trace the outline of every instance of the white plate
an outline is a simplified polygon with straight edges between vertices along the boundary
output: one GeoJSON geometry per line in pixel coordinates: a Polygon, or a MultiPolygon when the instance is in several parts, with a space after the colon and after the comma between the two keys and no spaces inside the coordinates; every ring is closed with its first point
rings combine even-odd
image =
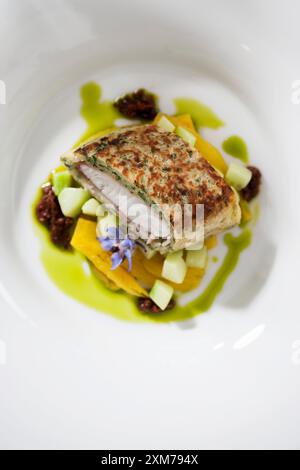
{"type": "MultiPolygon", "coordinates": [[[[299,293],[300,249],[299,185],[300,163],[299,125],[300,119],[299,67],[300,42],[299,21],[300,7],[297,0],[169,1],[16,0],[2,0],[0,11],[1,79],[6,86],[6,105],[0,104],[1,157],[0,162],[0,415],[0,446],[4,448],[255,448],[300,448],[300,312],[299,293]],[[158,93],[168,106],[169,99],[179,94],[198,98],[213,107],[228,125],[220,132],[205,132],[218,146],[224,137],[235,133],[243,135],[248,142],[253,162],[261,168],[265,177],[261,217],[251,249],[243,256],[240,264],[210,313],[183,324],[140,324],[122,323],[107,315],[88,309],[63,295],[48,279],[38,259],[39,244],[33,232],[28,208],[37,187],[62,151],[69,147],[85,128],[79,114],[79,86],[90,79],[100,81],[107,99],[141,85],[158,93]]],[[[2,82],[0,100],[4,99],[2,82]]]]}

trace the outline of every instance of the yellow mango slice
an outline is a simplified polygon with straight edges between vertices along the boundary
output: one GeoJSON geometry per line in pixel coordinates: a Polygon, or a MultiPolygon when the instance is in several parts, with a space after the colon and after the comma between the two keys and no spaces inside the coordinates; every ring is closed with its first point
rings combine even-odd
{"type": "MultiPolygon", "coordinates": [[[[188,292],[198,287],[204,275],[205,271],[202,269],[192,268],[188,268],[187,274],[183,283],[181,284],[176,284],[168,281],[168,284],[172,286],[175,290],[182,292],[188,292]]],[[[165,282],[164,278],[162,280],[165,282]]]]}
{"type": "MultiPolygon", "coordinates": [[[[214,167],[219,170],[222,174],[226,174],[228,166],[223,157],[221,153],[211,144],[202,137],[196,130],[190,115],[186,114],[176,116],[172,116],[164,115],[176,126],[180,126],[185,128],[195,136],[197,140],[195,146],[204,158],[214,167]]],[[[154,122],[156,125],[159,120],[163,114],[161,113],[155,117],[154,122]]]]}
{"type": "Polygon", "coordinates": [[[131,274],[122,266],[121,266],[115,270],[111,270],[111,261],[110,254],[104,251],[96,238],[96,222],[80,217],[78,221],[71,243],[72,247],[79,251],[89,259],[96,268],[99,271],[105,275],[106,277],[120,288],[132,295],[139,296],[148,297],[147,291],[141,287],[131,274]]]}
{"type": "Polygon", "coordinates": [[[208,250],[210,250],[214,248],[218,245],[218,239],[216,235],[210,237],[205,240],[205,246],[206,246],[208,250]]]}
{"type": "Polygon", "coordinates": [[[93,265],[90,266],[92,266],[92,270],[94,274],[99,280],[101,282],[109,289],[113,291],[117,291],[121,289],[112,281],[106,277],[106,275],[101,272],[93,265]]]}
{"type": "Polygon", "coordinates": [[[176,290],[183,292],[187,292],[196,288],[199,284],[204,274],[204,270],[200,269],[193,268],[189,268],[186,275],[185,279],[182,284],[178,284],[168,281],[161,277],[164,262],[164,258],[161,254],[157,254],[150,259],[143,258],[142,262],[145,269],[147,271],[153,275],[154,279],[159,279],[171,286],[176,290]]]}
{"type": "MultiPolygon", "coordinates": [[[[147,297],[148,293],[139,283],[150,287],[154,284],[155,280],[159,279],[163,280],[161,277],[162,268],[164,260],[163,256],[157,254],[150,260],[146,258],[140,250],[136,250],[133,257],[133,264],[131,273],[127,273],[127,262],[115,270],[111,271],[111,263],[110,254],[104,251],[96,238],[96,222],[81,217],[78,221],[71,243],[72,247],[80,252],[88,258],[99,273],[99,278],[103,279],[104,275],[106,279],[105,284],[109,287],[122,289],[131,295],[147,297]]],[[[204,274],[204,270],[199,269],[189,268],[185,279],[182,284],[177,284],[164,280],[166,282],[177,290],[183,292],[188,292],[198,286],[204,274]]]]}
{"type": "MultiPolygon", "coordinates": [[[[146,259],[142,252],[138,249],[136,249],[133,256],[132,268],[131,273],[138,281],[140,283],[147,286],[148,287],[152,287],[155,282],[157,278],[155,275],[151,274],[151,272],[146,269],[143,264],[146,259]]],[[[127,268],[128,264],[127,265],[127,261],[124,262],[124,267],[127,268]]]]}
{"type": "Polygon", "coordinates": [[[240,200],[240,205],[242,214],[241,223],[240,225],[243,227],[247,225],[247,223],[251,221],[252,219],[252,214],[248,202],[243,199],[240,200]]]}
{"type": "Polygon", "coordinates": [[[163,266],[164,261],[164,257],[158,253],[157,253],[150,259],[146,259],[145,256],[142,262],[145,269],[150,273],[157,279],[161,277],[163,266]]]}

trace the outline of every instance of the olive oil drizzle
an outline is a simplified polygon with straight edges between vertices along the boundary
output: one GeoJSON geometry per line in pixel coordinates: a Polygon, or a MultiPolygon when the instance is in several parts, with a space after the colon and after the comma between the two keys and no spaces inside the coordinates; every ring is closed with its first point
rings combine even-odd
{"type": "Polygon", "coordinates": [[[237,136],[232,136],[223,142],[222,147],[225,152],[235,158],[238,159],[244,163],[247,164],[249,163],[249,155],[247,146],[245,142],[241,137],[237,136]]]}

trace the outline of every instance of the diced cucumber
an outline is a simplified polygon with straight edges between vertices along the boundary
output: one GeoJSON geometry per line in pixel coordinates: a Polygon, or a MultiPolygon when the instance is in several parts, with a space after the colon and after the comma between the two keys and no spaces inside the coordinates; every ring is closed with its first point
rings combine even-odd
{"type": "Polygon", "coordinates": [[[200,242],[196,244],[185,248],[187,252],[188,251],[198,251],[202,249],[204,244],[203,242],[200,242]]]}
{"type": "Polygon", "coordinates": [[[82,207],[82,213],[89,216],[96,217],[97,213],[97,210],[100,205],[100,203],[94,198],[90,198],[82,207]]]}
{"type": "Polygon", "coordinates": [[[117,218],[115,214],[108,213],[108,214],[103,217],[104,218],[99,219],[97,226],[97,234],[100,236],[104,237],[108,236],[107,229],[112,227],[116,227],[117,225],[117,218]]]}
{"type": "Polygon", "coordinates": [[[105,210],[104,206],[103,205],[99,203],[99,205],[96,210],[96,216],[99,218],[104,216],[106,211],[105,210]]]}
{"type": "Polygon", "coordinates": [[[175,126],[164,116],[162,116],[158,122],[157,125],[161,128],[169,132],[173,132],[175,130],[175,126]]]}
{"type": "Polygon", "coordinates": [[[59,195],[63,189],[71,186],[72,184],[72,178],[71,174],[67,171],[63,171],[59,172],[53,172],[52,176],[52,180],[54,192],[56,196],[60,196],[59,195]]]}
{"type": "Polygon", "coordinates": [[[194,147],[196,142],[196,137],[191,133],[184,128],[182,127],[177,127],[176,130],[176,134],[180,137],[192,147],[194,147]]]}
{"type": "Polygon", "coordinates": [[[195,268],[203,269],[206,267],[207,261],[207,249],[208,248],[204,247],[200,250],[196,251],[189,251],[187,254],[186,260],[186,264],[188,267],[195,268]]]}
{"type": "Polygon", "coordinates": [[[163,265],[162,273],[162,277],[175,283],[180,284],[184,281],[187,271],[187,267],[185,262],[182,257],[175,253],[170,253],[166,258],[163,265]]]}
{"type": "Polygon", "coordinates": [[[157,305],[162,309],[160,310],[165,310],[173,296],[174,290],[172,287],[163,282],[159,280],[156,280],[150,292],[150,297],[156,305],[157,305]]]}
{"type": "Polygon", "coordinates": [[[77,217],[81,212],[82,207],[85,203],[90,197],[90,193],[82,188],[73,188],[67,187],[62,190],[58,197],[59,203],[62,211],[65,216],[73,218],[77,217]]]}
{"type": "Polygon", "coordinates": [[[229,184],[239,191],[245,188],[249,183],[252,177],[252,172],[248,169],[245,167],[237,163],[231,163],[227,171],[225,178],[228,184],[229,184]]]}

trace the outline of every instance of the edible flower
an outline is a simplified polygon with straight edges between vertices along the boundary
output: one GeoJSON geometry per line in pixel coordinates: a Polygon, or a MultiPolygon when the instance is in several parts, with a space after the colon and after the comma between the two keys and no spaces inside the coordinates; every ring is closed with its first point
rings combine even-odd
{"type": "Polygon", "coordinates": [[[108,235],[104,237],[99,237],[98,240],[101,244],[104,251],[108,252],[108,251],[112,252],[111,258],[112,262],[111,270],[116,270],[127,258],[128,264],[128,271],[131,271],[132,267],[132,258],[133,252],[135,248],[135,242],[134,242],[124,235],[120,228],[114,227],[109,227],[106,231],[108,235]]]}

